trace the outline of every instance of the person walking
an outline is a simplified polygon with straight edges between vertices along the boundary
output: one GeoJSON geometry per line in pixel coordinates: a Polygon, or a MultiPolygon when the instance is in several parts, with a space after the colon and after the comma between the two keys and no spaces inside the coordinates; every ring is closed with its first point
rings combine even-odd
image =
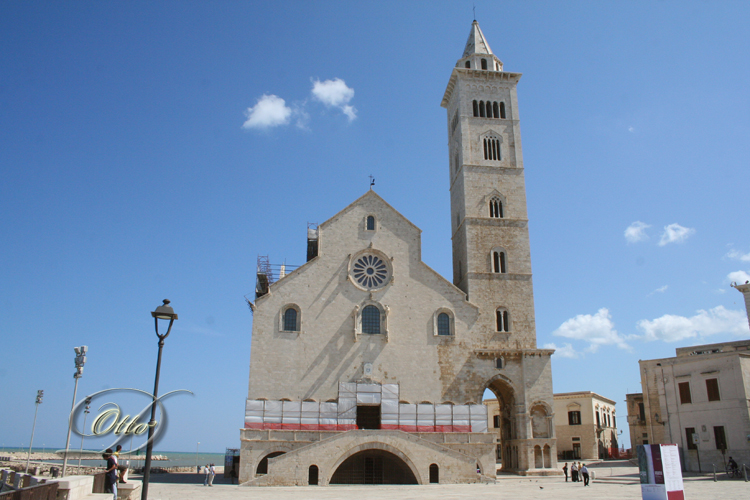
{"type": "Polygon", "coordinates": [[[109,447],[101,457],[106,460],[105,481],[105,493],[109,493],[113,494],[113,500],[117,500],[117,482],[118,480],[117,461],[113,454],[113,450],[109,447]]]}
{"type": "Polygon", "coordinates": [[[208,485],[209,475],[209,466],[207,463],[204,467],[204,486],[206,486],[208,485]]]}
{"type": "Polygon", "coordinates": [[[562,469],[564,473],[565,477],[565,482],[568,482],[568,463],[566,462],[562,469]]]}
{"type": "Polygon", "coordinates": [[[581,468],[580,470],[583,477],[584,486],[588,486],[589,484],[589,473],[587,468],[585,464],[582,464],[581,468]]]}
{"type": "Polygon", "coordinates": [[[212,486],[213,481],[215,476],[215,468],[213,463],[211,463],[210,466],[210,471],[208,481],[208,486],[212,486]]]}

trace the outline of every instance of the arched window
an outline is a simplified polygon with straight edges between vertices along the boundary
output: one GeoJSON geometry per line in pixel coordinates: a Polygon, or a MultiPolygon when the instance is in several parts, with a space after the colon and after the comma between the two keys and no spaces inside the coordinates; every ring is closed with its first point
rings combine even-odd
{"type": "Polygon", "coordinates": [[[500,142],[498,138],[494,136],[486,136],[483,141],[484,149],[484,159],[487,160],[497,161],[501,160],[501,153],[500,142]]]}
{"type": "Polygon", "coordinates": [[[487,101],[486,104],[486,113],[488,118],[493,118],[493,112],[492,103],[489,101],[487,101]]]}
{"type": "Polygon", "coordinates": [[[282,311],[281,317],[281,321],[282,331],[295,332],[300,331],[300,311],[296,305],[287,305],[282,311]]]}
{"type": "Polygon", "coordinates": [[[440,335],[447,335],[445,336],[451,335],[451,327],[450,316],[444,312],[440,312],[437,317],[437,334],[440,335]]]}
{"type": "Polygon", "coordinates": [[[501,251],[493,251],[493,271],[496,273],[506,273],[506,261],[505,252],[501,251]]]}
{"type": "Polygon", "coordinates": [[[362,333],[371,334],[381,334],[380,323],[380,311],[375,305],[367,305],[362,311],[362,315],[361,319],[362,323],[362,333]]]}
{"type": "Polygon", "coordinates": [[[471,66],[470,61],[466,61],[465,64],[465,68],[470,68],[471,66]]]}
{"type": "Polygon", "coordinates": [[[504,309],[500,308],[496,310],[496,327],[498,332],[510,332],[509,316],[508,311],[504,309]]]}
{"type": "Polygon", "coordinates": [[[474,117],[478,117],[479,115],[478,107],[478,103],[475,99],[473,102],[473,115],[474,117]]]}
{"type": "Polygon", "coordinates": [[[370,231],[374,231],[375,229],[375,217],[371,215],[368,215],[366,219],[366,229],[370,231]]]}
{"type": "Polygon", "coordinates": [[[489,205],[490,217],[495,218],[503,218],[503,206],[502,202],[499,197],[495,196],[490,200],[489,205]]]}
{"type": "Polygon", "coordinates": [[[309,468],[308,480],[308,484],[311,485],[318,485],[319,479],[319,469],[317,465],[311,465],[309,468]]]}
{"type": "Polygon", "coordinates": [[[482,70],[487,70],[487,61],[486,59],[482,59],[481,62],[481,66],[482,70]]]}
{"type": "Polygon", "coordinates": [[[500,117],[499,112],[498,102],[493,102],[493,111],[495,119],[500,117]]]}
{"type": "Polygon", "coordinates": [[[485,111],[485,105],[484,101],[480,101],[479,104],[479,115],[480,117],[484,117],[486,116],[485,111]]]}
{"type": "Polygon", "coordinates": [[[501,102],[500,105],[500,118],[505,119],[506,117],[505,105],[504,102],[501,102]]]}

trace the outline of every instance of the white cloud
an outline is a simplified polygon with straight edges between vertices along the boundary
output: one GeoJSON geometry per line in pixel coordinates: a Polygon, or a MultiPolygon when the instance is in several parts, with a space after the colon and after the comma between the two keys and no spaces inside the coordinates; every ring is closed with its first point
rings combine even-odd
{"type": "Polygon", "coordinates": [[[333,80],[326,80],[322,82],[318,80],[312,80],[313,84],[312,93],[313,97],[327,106],[339,108],[352,122],[356,117],[356,109],[352,106],[348,104],[354,96],[354,90],[346,85],[345,81],[335,77],[333,80]]]}
{"type": "Polygon", "coordinates": [[[628,126],[628,131],[632,133],[635,131],[634,127],[630,126],[629,128],[628,126]]]}
{"type": "Polygon", "coordinates": [[[649,238],[645,231],[647,228],[651,227],[650,225],[640,221],[636,221],[626,228],[624,235],[628,243],[634,243],[647,240],[649,238]]]}
{"type": "Polygon", "coordinates": [[[647,295],[650,296],[656,293],[664,293],[668,289],[668,285],[665,285],[661,287],[656,289],[647,295]]]}
{"type": "Polygon", "coordinates": [[[695,233],[695,229],[684,227],[676,223],[664,227],[664,231],[661,236],[659,246],[663,246],[670,243],[680,243],[684,241],[693,234],[695,233]]]}
{"type": "Polygon", "coordinates": [[[744,271],[740,270],[741,271],[736,271],[729,273],[727,277],[730,282],[735,282],[740,284],[744,284],[745,282],[750,281],[750,274],[744,271]]]}
{"type": "Polygon", "coordinates": [[[590,344],[586,351],[595,353],[600,345],[616,345],[622,349],[631,349],[624,339],[615,329],[607,308],[602,308],[594,315],[579,315],[564,322],[558,329],[553,332],[554,335],[572,339],[581,340],[589,342],[590,344]]]}
{"type": "Polygon", "coordinates": [[[290,107],[286,106],[285,100],[275,95],[264,94],[258,101],[256,105],[247,109],[246,114],[247,118],[242,127],[246,129],[265,129],[288,124],[293,111],[290,107]]]}
{"type": "Polygon", "coordinates": [[[580,353],[575,350],[570,343],[566,343],[561,347],[556,346],[554,343],[548,343],[543,346],[544,349],[555,349],[553,356],[559,356],[565,358],[575,359],[579,357],[580,353]]]}
{"type": "Polygon", "coordinates": [[[642,320],[637,323],[638,328],[644,332],[642,339],[648,341],[661,340],[667,342],[674,342],[697,337],[706,337],[721,333],[729,333],[735,336],[746,336],[750,333],[746,314],[741,311],[728,310],[721,305],[709,310],[699,310],[695,316],[687,317],[668,314],[653,320],[642,320]]]}
{"type": "Polygon", "coordinates": [[[750,262],[750,253],[744,254],[734,249],[730,251],[729,251],[727,255],[729,258],[742,261],[745,262],[750,262]]]}

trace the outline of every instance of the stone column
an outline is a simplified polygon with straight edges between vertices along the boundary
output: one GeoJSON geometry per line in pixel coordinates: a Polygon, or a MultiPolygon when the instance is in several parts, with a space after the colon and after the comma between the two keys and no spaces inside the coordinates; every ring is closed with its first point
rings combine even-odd
{"type": "Polygon", "coordinates": [[[731,286],[735,288],[739,291],[743,293],[745,302],[746,309],[746,313],[748,317],[748,323],[750,326],[750,283],[746,283],[744,284],[738,285],[734,282],[731,286]]]}

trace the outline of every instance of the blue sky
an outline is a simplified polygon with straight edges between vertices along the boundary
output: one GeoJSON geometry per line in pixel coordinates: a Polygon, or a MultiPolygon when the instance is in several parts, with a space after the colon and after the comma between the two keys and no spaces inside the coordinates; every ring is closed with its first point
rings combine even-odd
{"type": "MultiPolygon", "coordinates": [[[[150,312],[168,297],[180,317],[164,348],[160,392],[189,388],[195,396],[174,396],[168,403],[170,427],[158,449],[219,451],[237,445],[246,398],[252,317],[243,296],[253,293],[257,255],[269,255],[273,263],[303,264],[307,222],[322,222],[365,192],[372,173],[376,191],[422,230],[423,261],[451,280],[451,263],[446,116],[440,102],[454,64],[461,56],[472,19],[472,2],[0,2],[0,260],[0,336],[3,346],[0,445],[28,445],[36,390],[45,389],[34,445],[64,446],[73,386],[73,346],[90,346],[78,397],[113,386],[152,389],[157,347],[150,312]]],[[[538,343],[560,348],[552,361],[555,392],[593,390],[618,402],[619,426],[626,429],[624,393],[641,391],[637,360],[673,356],[675,347],[749,337],[742,295],[729,287],[729,281],[750,279],[750,239],[747,229],[750,141],[750,6],[745,2],[476,2],[476,18],[507,71],[524,73],[518,90],[529,213],[538,343]]]]}

